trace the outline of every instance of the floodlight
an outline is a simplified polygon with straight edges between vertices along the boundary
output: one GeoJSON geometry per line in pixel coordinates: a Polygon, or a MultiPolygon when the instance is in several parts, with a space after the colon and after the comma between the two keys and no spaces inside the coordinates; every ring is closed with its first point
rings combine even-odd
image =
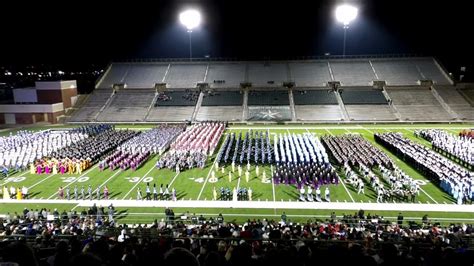
{"type": "Polygon", "coordinates": [[[358,12],[358,8],[355,7],[347,4],[343,4],[343,5],[338,6],[335,11],[335,14],[337,21],[343,24],[344,31],[343,46],[343,57],[345,57],[346,51],[346,38],[347,30],[349,27],[349,23],[353,21],[357,16],[358,12]]]}
{"type": "Polygon", "coordinates": [[[192,30],[197,27],[198,27],[201,21],[201,16],[198,10],[189,9],[191,10],[187,10],[180,13],[179,18],[180,22],[186,27],[189,34],[189,51],[190,57],[189,55],[189,60],[192,61],[192,30]]]}
{"type": "Polygon", "coordinates": [[[192,29],[198,27],[201,21],[201,17],[200,13],[196,10],[194,10],[190,9],[192,10],[187,10],[181,13],[180,14],[179,18],[181,23],[182,24],[189,30],[191,31],[192,29]]]}
{"type": "Polygon", "coordinates": [[[346,26],[357,17],[358,12],[358,8],[355,7],[347,4],[343,4],[345,5],[338,6],[335,11],[336,19],[340,22],[344,24],[344,26],[346,26]]]}

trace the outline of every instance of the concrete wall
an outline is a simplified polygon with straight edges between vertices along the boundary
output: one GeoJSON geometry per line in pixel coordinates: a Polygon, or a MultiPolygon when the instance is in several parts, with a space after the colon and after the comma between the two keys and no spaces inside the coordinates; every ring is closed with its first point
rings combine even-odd
{"type": "Polygon", "coordinates": [[[39,90],[37,91],[38,103],[41,104],[52,104],[62,102],[62,91],[60,90],[39,90]]]}
{"type": "Polygon", "coordinates": [[[66,81],[37,81],[35,84],[36,89],[39,90],[62,90],[66,89],[77,88],[77,84],[75,80],[70,80],[66,81]]]}
{"type": "Polygon", "coordinates": [[[56,103],[54,104],[18,104],[0,105],[0,113],[50,113],[57,112],[65,110],[64,109],[63,103],[56,103]]]}
{"type": "Polygon", "coordinates": [[[78,96],[77,95],[77,88],[70,88],[62,90],[62,100],[64,108],[69,108],[73,106],[74,104],[72,97],[78,96]]]}

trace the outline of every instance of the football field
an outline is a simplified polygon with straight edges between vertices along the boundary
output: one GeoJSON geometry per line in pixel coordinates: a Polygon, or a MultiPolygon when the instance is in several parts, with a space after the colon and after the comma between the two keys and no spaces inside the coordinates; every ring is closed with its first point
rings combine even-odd
{"type": "MultiPolygon", "coordinates": [[[[25,207],[38,208],[44,207],[80,210],[92,200],[88,199],[75,201],[73,191],[75,186],[80,191],[83,185],[87,195],[87,186],[91,186],[93,191],[92,196],[95,201],[97,188],[108,187],[111,201],[126,200],[134,203],[130,206],[118,208],[120,221],[128,223],[136,222],[149,223],[154,219],[163,216],[163,207],[144,207],[143,201],[136,200],[138,187],[145,194],[146,184],[160,186],[161,185],[176,189],[178,201],[193,201],[200,202],[193,208],[176,208],[175,213],[190,211],[210,216],[221,213],[233,219],[245,220],[251,217],[258,218],[278,218],[283,210],[296,220],[305,220],[309,218],[328,217],[331,210],[330,205],[323,209],[319,208],[286,209],[274,203],[289,202],[297,202],[299,195],[295,185],[273,184],[271,178],[272,166],[260,166],[258,177],[256,173],[255,165],[251,165],[249,182],[245,177],[239,178],[236,170],[232,175],[230,181],[228,172],[232,170],[228,165],[224,169],[215,167],[217,150],[207,161],[205,168],[195,168],[177,173],[172,169],[159,169],[155,166],[159,156],[152,157],[136,171],[109,170],[99,171],[97,163],[79,175],[43,174],[30,174],[29,171],[18,172],[0,181],[0,185],[19,187],[25,186],[29,188],[30,201],[21,201],[14,203],[0,203],[0,213],[19,211],[25,207]],[[228,188],[251,188],[253,192],[252,201],[267,203],[264,208],[226,208],[208,207],[204,202],[213,200],[213,189],[219,191],[221,187],[228,188]],[[70,189],[72,203],[58,202],[58,190],[60,186],[70,189]],[[266,172],[267,180],[262,180],[262,172],[266,172]],[[210,178],[214,169],[216,179],[210,178]]],[[[402,132],[404,136],[430,147],[430,142],[414,137],[414,130],[425,128],[443,129],[453,134],[458,134],[462,129],[472,128],[472,125],[458,124],[404,125],[406,124],[366,125],[255,125],[229,126],[224,134],[243,132],[250,130],[269,131],[271,141],[274,134],[295,133],[309,133],[319,137],[325,135],[359,134],[390,156],[395,163],[412,178],[418,180],[421,191],[415,203],[429,206],[434,204],[444,206],[445,211],[430,213],[430,217],[435,217],[442,221],[474,221],[472,213],[464,212],[450,213],[450,207],[455,205],[455,200],[419,173],[386,149],[375,142],[373,134],[380,132],[402,132]]],[[[354,204],[375,203],[377,195],[368,182],[365,187],[365,194],[358,194],[356,188],[344,181],[345,177],[342,171],[338,171],[340,179],[339,185],[329,185],[331,203],[335,204],[350,203],[352,207],[345,209],[338,208],[337,214],[354,213],[357,209],[354,204]]],[[[152,128],[152,125],[121,125],[116,128],[136,128],[136,130],[146,130],[152,128]]],[[[387,217],[396,216],[398,211],[386,211],[372,211],[387,217]]],[[[425,214],[422,210],[404,214],[416,218],[425,214]]],[[[10,134],[8,130],[3,130],[0,135],[10,134]]],[[[46,127],[36,127],[35,130],[42,130],[46,127]]],[[[474,204],[467,207],[474,208],[474,204]]],[[[380,203],[381,206],[388,203],[380,203]]]]}

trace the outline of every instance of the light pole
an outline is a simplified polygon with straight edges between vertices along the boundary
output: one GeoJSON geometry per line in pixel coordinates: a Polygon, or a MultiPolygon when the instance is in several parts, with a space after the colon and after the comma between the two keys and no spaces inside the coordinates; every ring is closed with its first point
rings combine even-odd
{"type": "Polygon", "coordinates": [[[199,12],[199,11],[190,9],[192,10],[187,10],[180,13],[179,18],[180,22],[187,28],[187,32],[189,33],[189,55],[190,61],[192,61],[192,30],[197,27],[198,27],[201,21],[201,16],[199,12]]]}
{"type": "Polygon", "coordinates": [[[358,12],[358,8],[355,7],[347,4],[343,4],[345,5],[338,6],[336,9],[335,13],[337,21],[343,24],[344,33],[343,42],[343,57],[345,57],[346,51],[346,40],[347,30],[349,27],[350,22],[352,22],[357,16],[358,12]]]}

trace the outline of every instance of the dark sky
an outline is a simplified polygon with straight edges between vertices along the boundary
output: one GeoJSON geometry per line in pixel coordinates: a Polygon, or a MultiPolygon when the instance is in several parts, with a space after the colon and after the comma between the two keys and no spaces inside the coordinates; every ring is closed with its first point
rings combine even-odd
{"type": "MultiPolygon", "coordinates": [[[[44,3],[40,1],[31,2],[0,1],[0,63],[43,63],[82,64],[107,62],[114,59],[135,58],[164,58],[188,56],[188,37],[186,31],[178,22],[178,12],[186,6],[195,6],[203,12],[204,21],[203,26],[193,32],[193,52],[196,57],[208,56],[219,57],[258,58],[264,57],[276,59],[297,56],[321,55],[325,53],[342,54],[342,26],[336,23],[333,14],[334,5],[342,1],[318,0],[296,1],[236,1],[232,0],[212,1],[117,1],[71,2],[67,1],[44,3]]],[[[447,65],[472,64],[472,30],[472,15],[467,1],[446,1],[360,0],[351,2],[360,6],[359,17],[349,28],[347,43],[347,54],[373,54],[416,53],[439,56],[447,65]]]]}

